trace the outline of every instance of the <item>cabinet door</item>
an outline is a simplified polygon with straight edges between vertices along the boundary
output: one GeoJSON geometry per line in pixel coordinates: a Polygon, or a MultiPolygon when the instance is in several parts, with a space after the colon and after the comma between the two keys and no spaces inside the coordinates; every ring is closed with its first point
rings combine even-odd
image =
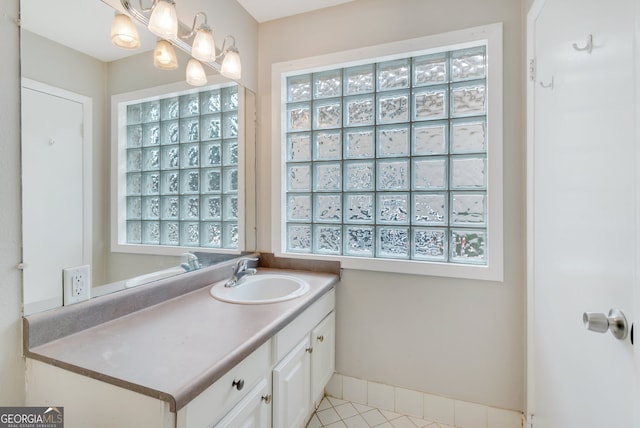
{"type": "Polygon", "coordinates": [[[308,335],[274,368],[273,375],[273,426],[280,428],[303,428],[311,409],[310,384],[310,343],[308,335]]]}
{"type": "Polygon", "coordinates": [[[217,428],[270,428],[270,408],[271,399],[269,393],[267,380],[263,379],[214,427],[217,428]]]}
{"type": "Polygon", "coordinates": [[[311,396],[317,406],[324,395],[324,389],[331,377],[335,369],[335,313],[332,312],[312,330],[310,339],[313,349],[311,356],[311,396]]]}

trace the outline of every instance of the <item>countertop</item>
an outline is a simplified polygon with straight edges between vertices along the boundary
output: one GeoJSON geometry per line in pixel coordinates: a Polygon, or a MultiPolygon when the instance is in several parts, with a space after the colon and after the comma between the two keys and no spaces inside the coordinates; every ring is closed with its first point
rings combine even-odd
{"type": "Polygon", "coordinates": [[[26,350],[27,357],[37,359],[62,368],[169,402],[172,412],[180,409],[285,326],[320,297],[333,288],[339,277],[334,274],[259,268],[258,273],[272,273],[295,274],[310,283],[310,291],[302,296],[288,301],[268,304],[248,305],[225,303],[214,299],[210,294],[210,286],[206,286],[155,305],[46,343],[31,347],[26,350]]]}

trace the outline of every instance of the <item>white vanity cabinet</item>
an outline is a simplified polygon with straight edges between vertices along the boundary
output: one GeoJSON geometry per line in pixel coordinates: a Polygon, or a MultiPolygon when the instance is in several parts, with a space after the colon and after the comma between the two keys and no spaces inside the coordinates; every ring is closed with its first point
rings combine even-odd
{"type": "Polygon", "coordinates": [[[271,395],[269,389],[269,384],[267,379],[262,379],[222,420],[215,425],[215,428],[271,428],[271,395]]]}

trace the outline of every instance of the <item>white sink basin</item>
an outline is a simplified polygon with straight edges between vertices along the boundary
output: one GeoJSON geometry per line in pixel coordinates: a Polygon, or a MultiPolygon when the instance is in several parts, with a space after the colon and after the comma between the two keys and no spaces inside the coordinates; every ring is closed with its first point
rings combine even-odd
{"type": "Polygon", "coordinates": [[[277,274],[260,274],[252,276],[246,276],[241,279],[235,287],[224,287],[225,281],[220,282],[211,287],[210,292],[213,297],[221,301],[233,303],[246,304],[262,304],[280,302],[290,300],[303,295],[309,291],[309,284],[305,281],[296,277],[292,276],[277,274]]]}

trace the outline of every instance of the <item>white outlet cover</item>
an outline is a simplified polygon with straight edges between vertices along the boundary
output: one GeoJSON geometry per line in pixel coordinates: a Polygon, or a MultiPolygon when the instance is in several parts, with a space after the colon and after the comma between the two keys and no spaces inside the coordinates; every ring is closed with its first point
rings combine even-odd
{"type": "Polygon", "coordinates": [[[68,305],[90,299],[91,279],[91,270],[89,265],[84,265],[71,268],[67,268],[63,269],[63,305],[68,305]]]}

